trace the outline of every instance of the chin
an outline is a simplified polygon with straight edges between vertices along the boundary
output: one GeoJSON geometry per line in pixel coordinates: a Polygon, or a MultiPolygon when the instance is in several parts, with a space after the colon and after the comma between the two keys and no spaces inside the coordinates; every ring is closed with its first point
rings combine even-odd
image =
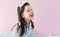
{"type": "Polygon", "coordinates": [[[33,20],[32,16],[30,19],[31,20],[33,20]]]}

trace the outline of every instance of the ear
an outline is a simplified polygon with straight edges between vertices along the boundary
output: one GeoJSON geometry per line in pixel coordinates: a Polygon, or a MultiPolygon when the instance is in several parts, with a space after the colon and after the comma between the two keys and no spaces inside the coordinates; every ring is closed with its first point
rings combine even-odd
{"type": "Polygon", "coordinates": [[[24,18],[24,14],[22,12],[21,16],[22,14],[22,18],[24,18]]]}

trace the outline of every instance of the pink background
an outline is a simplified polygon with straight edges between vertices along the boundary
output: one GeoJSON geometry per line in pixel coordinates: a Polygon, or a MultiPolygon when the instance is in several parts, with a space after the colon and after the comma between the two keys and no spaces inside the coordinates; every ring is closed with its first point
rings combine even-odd
{"type": "Polygon", "coordinates": [[[0,0],[0,31],[11,31],[11,28],[14,27],[12,26],[16,24],[17,20],[17,9],[16,11],[17,6],[23,4],[25,2],[29,2],[31,5],[34,11],[35,15],[35,17],[33,21],[34,21],[35,29],[36,33],[38,34],[43,33],[50,34],[51,33],[56,34],[60,34],[60,0],[0,0]]]}

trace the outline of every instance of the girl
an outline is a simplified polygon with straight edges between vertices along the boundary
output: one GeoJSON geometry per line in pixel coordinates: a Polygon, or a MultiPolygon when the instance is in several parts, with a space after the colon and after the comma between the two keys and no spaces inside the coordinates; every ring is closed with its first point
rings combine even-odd
{"type": "Polygon", "coordinates": [[[17,9],[18,15],[18,23],[13,27],[12,31],[15,37],[17,37],[16,35],[18,35],[18,37],[30,37],[35,37],[34,26],[32,19],[34,18],[34,13],[29,3],[25,2],[27,3],[24,3],[20,8],[19,5],[17,9]]]}

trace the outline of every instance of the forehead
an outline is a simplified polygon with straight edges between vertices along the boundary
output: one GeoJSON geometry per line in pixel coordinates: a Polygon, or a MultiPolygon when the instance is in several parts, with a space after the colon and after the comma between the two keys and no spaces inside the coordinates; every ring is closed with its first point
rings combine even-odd
{"type": "Polygon", "coordinates": [[[31,9],[31,6],[30,5],[26,5],[25,8],[26,9],[31,9]]]}

